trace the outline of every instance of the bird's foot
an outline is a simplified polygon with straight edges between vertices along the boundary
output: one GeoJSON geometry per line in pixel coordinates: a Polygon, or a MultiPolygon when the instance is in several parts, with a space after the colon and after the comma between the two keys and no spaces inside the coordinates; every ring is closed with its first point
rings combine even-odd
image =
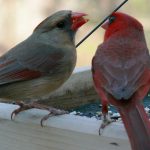
{"type": "Polygon", "coordinates": [[[104,115],[103,114],[102,123],[99,129],[99,135],[101,135],[106,126],[107,126],[113,122],[114,122],[116,121],[111,119],[107,116],[109,115],[104,115]]]}
{"type": "Polygon", "coordinates": [[[16,102],[18,103],[14,103],[16,104],[20,106],[20,107],[14,110],[11,114],[11,120],[13,120],[13,116],[15,116],[21,112],[25,110],[31,109],[34,108],[31,104],[26,104],[23,102],[16,102]]]}
{"type": "Polygon", "coordinates": [[[21,112],[25,110],[31,109],[34,108],[45,110],[49,111],[49,114],[45,115],[41,120],[41,125],[43,128],[43,121],[46,121],[49,117],[61,115],[66,114],[68,114],[68,112],[63,110],[58,109],[44,105],[34,103],[26,104],[22,102],[18,102],[20,103],[17,103],[20,107],[12,112],[11,115],[11,120],[13,120],[13,116],[15,116],[21,112]]]}
{"type": "Polygon", "coordinates": [[[45,115],[41,120],[41,125],[43,128],[43,121],[46,121],[49,117],[61,115],[66,114],[68,114],[68,111],[66,111],[58,109],[52,107],[48,107],[48,109],[47,109],[49,112],[49,114],[45,115]]]}

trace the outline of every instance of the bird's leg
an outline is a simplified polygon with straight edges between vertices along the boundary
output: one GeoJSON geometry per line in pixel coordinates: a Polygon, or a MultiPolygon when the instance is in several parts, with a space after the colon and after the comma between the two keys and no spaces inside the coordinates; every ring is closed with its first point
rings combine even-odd
{"type": "Polygon", "coordinates": [[[108,101],[108,97],[107,99],[106,94],[104,90],[98,85],[101,85],[97,83],[99,82],[95,83],[97,87],[98,90],[97,91],[101,98],[102,110],[102,122],[99,129],[99,135],[101,135],[103,130],[104,130],[105,127],[114,121],[115,120],[111,120],[108,113],[108,103],[109,105],[108,101]]]}
{"type": "Polygon", "coordinates": [[[102,104],[102,123],[99,129],[99,135],[103,134],[102,133],[102,132],[106,126],[115,121],[113,120],[111,120],[108,113],[108,104],[105,100],[105,104],[103,101],[102,104]]]}
{"type": "Polygon", "coordinates": [[[34,103],[26,104],[22,102],[18,102],[20,103],[17,103],[20,107],[12,112],[11,115],[11,119],[13,119],[13,115],[14,116],[25,110],[31,109],[34,108],[45,110],[49,111],[49,114],[44,116],[41,120],[41,126],[43,126],[43,121],[47,120],[48,118],[52,116],[56,116],[66,114],[69,112],[62,110],[58,109],[44,105],[34,103]]]}
{"type": "Polygon", "coordinates": [[[111,120],[108,113],[108,106],[109,102],[108,104],[108,99],[106,95],[106,92],[102,89],[100,85],[99,80],[97,81],[99,82],[96,82],[94,81],[96,88],[96,90],[98,94],[101,98],[102,110],[102,122],[99,128],[99,135],[103,134],[102,133],[102,132],[106,126],[115,121],[113,120],[111,120]]]}

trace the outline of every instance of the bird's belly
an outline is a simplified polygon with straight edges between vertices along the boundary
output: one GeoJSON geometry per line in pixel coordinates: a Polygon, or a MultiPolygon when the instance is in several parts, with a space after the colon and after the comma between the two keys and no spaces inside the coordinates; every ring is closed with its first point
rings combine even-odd
{"type": "Polygon", "coordinates": [[[55,90],[59,87],[67,80],[68,76],[66,75],[67,76],[59,77],[55,76],[55,78],[54,78],[47,76],[40,78],[27,81],[12,83],[14,84],[8,84],[0,87],[0,98],[4,98],[9,100],[13,99],[14,101],[18,101],[26,99],[30,99],[37,98],[48,95],[51,92],[55,90]]]}

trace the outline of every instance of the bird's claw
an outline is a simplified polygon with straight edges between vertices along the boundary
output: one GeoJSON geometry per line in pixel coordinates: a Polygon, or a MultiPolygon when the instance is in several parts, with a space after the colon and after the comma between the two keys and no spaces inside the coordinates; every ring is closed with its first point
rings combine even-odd
{"type": "Polygon", "coordinates": [[[17,108],[16,110],[14,110],[11,114],[11,120],[13,120],[13,116],[15,116],[19,113],[17,108]]]}
{"type": "Polygon", "coordinates": [[[11,114],[11,120],[13,120],[13,116],[15,116],[21,112],[22,111],[27,110],[33,108],[33,106],[32,108],[30,104],[26,104],[22,102],[18,102],[17,105],[21,106],[20,107],[14,110],[11,114]]]}
{"type": "Polygon", "coordinates": [[[47,120],[49,117],[61,115],[66,114],[68,114],[68,111],[66,111],[54,108],[50,107],[49,110],[49,114],[46,115],[41,119],[41,123],[40,121],[42,128],[43,126],[43,122],[47,120]]]}
{"type": "Polygon", "coordinates": [[[107,120],[103,121],[99,129],[99,135],[101,135],[105,127],[109,125],[109,124],[113,122],[113,119],[112,121],[110,120],[107,120]]]}
{"type": "Polygon", "coordinates": [[[108,119],[110,118],[106,115],[104,115],[102,121],[102,123],[99,129],[99,135],[101,135],[105,128],[107,126],[116,120],[108,119]]]}
{"type": "Polygon", "coordinates": [[[49,114],[45,115],[41,120],[41,125],[43,128],[43,121],[46,121],[49,117],[61,115],[66,114],[68,114],[68,112],[63,110],[58,109],[51,107],[50,107],[43,105],[33,103],[29,104],[26,104],[22,102],[18,102],[20,103],[17,103],[20,107],[14,110],[11,114],[11,120],[13,120],[13,116],[15,116],[21,112],[25,110],[31,109],[34,108],[45,110],[49,111],[49,114]]]}

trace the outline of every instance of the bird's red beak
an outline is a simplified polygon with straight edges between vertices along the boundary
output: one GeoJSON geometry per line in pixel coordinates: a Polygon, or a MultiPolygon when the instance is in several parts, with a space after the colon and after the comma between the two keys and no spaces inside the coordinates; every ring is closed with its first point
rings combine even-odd
{"type": "Polygon", "coordinates": [[[101,27],[106,30],[108,29],[109,25],[109,21],[106,21],[104,24],[103,23],[101,27]]]}
{"type": "Polygon", "coordinates": [[[71,16],[72,22],[71,30],[72,28],[72,30],[76,30],[80,27],[87,22],[88,22],[88,19],[87,19],[83,17],[88,15],[84,13],[72,12],[71,16]]]}

